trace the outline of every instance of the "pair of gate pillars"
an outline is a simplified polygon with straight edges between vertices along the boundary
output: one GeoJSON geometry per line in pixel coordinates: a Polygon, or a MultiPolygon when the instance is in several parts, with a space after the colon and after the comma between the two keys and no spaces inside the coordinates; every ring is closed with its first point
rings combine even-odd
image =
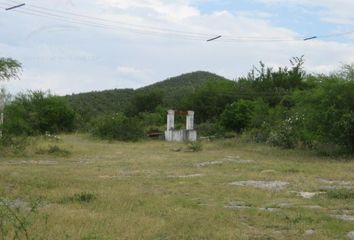
{"type": "Polygon", "coordinates": [[[177,142],[186,141],[196,141],[197,139],[197,132],[194,128],[194,111],[182,112],[177,112],[173,110],[169,110],[168,112],[167,119],[167,129],[165,132],[165,137],[166,141],[179,141],[177,142]],[[175,129],[175,115],[176,113],[180,115],[186,115],[186,129],[178,130],[175,129]]]}

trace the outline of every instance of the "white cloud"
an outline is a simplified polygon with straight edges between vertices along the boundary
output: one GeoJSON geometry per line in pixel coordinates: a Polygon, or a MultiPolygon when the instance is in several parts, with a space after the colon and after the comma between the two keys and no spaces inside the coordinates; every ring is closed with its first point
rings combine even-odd
{"type": "Polygon", "coordinates": [[[314,13],[321,15],[323,20],[333,23],[338,24],[354,24],[354,17],[353,13],[354,5],[354,1],[350,0],[257,0],[264,3],[273,4],[283,4],[287,5],[291,4],[304,6],[307,7],[312,7],[316,8],[318,12],[314,13]]]}
{"type": "MultiPolygon", "coordinates": [[[[132,25],[144,25],[177,30],[175,31],[210,33],[211,36],[221,34],[225,36],[216,42],[207,43],[203,37],[196,41],[181,35],[170,35],[164,37],[160,34],[149,35],[123,32],[120,28],[93,28],[51,20],[17,14],[6,18],[0,15],[0,23],[5,23],[0,30],[0,35],[4,37],[0,41],[0,56],[11,56],[21,61],[25,65],[22,80],[10,82],[8,86],[14,91],[26,89],[51,89],[58,94],[116,88],[137,88],[187,71],[206,70],[232,78],[246,74],[249,69],[260,60],[273,66],[284,66],[291,57],[305,55],[306,65],[310,72],[316,71],[330,72],[340,64],[354,62],[354,45],[335,42],[316,41],[260,42],[226,42],[227,39],[242,37],[251,37],[293,39],[300,35],[286,28],[273,25],[267,15],[257,11],[247,12],[243,11],[234,13],[227,10],[208,13],[203,13],[187,0],[166,1],[160,0],[99,0],[93,1],[73,0],[67,4],[65,0],[61,3],[57,0],[58,9],[71,9],[70,11],[126,23],[132,25]]],[[[318,4],[313,6],[318,6],[322,1],[299,0],[303,4],[318,4]]],[[[38,0],[33,2],[38,5],[51,7],[46,0],[38,0]]],[[[330,0],[324,0],[323,9],[329,8],[330,0]]],[[[280,2],[280,0],[257,0],[271,2],[280,2]]],[[[291,0],[282,1],[297,4],[291,0]]]]}

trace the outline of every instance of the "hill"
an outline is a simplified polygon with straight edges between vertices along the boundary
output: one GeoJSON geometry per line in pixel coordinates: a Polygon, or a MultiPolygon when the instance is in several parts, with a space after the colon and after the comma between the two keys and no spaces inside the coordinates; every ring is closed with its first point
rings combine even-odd
{"type": "Polygon", "coordinates": [[[164,106],[174,108],[184,98],[194,93],[205,86],[209,83],[220,82],[230,83],[233,82],[221,76],[212,73],[201,71],[197,71],[170,78],[160,82],[141,88],[135,90],[131,89],[117,89],[76,94],[66,96],[75,111],[81,115],[85,120],[103,114],[124,111],[136,94],[155,92],[157,91],[162,93],[163,97],[164,106]]]}
{"type": "Polygon", "coordinates": [[[209,83],[218,82],[233,82],[223,77],[212,73],[202,71],[196,71],[198,72],[193,72],[170,78],[165,80],[136,90],[137,93],[141,92],[145,92],[158,91],[162,92],[164,97],[164,105],[171,107],[175,107],[181,99],[196,92],[198,90],[204,87],[209,83]]]}

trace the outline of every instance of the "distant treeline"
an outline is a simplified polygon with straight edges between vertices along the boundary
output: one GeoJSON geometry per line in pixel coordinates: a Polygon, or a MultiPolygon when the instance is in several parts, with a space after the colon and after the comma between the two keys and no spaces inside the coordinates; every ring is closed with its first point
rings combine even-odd
{"type": "MultiPolygon", "coordinates": [[[[301,57],[291,59],[289,67],[271,68],[262,63],[250,71],[247,76],[232,81],[208,72],[194,72],[176,77],[136,90],[129,89],[115,90],[78,94],[59,98],[48,95],[21,95],[6,107],[5,114],[17,121],[12,121],[11,130],[28,134],[41,133],[48,131],[85,131],[102,138],[124,140],[139,140],[150,130],[164,130],[166,120],[167,109],[192,110],[196,111],[196,121],[199,135],[212,135],[216,137],[226,137],[237,136],[249,141],[266,143],[286,148],[306,148],[326,154],[354,153],[354,65],[346,65],[337,72],[330,74],[308,74],[303,70],[304,61],[301,57]],[[26,124],[31,119],[36,125],[26,124]],[[55,115],[60,121],[54,121],[55,115]],[[66,123],[61,127],[60,122],[66,123]]],[[[185,120],[177,118],[176,128],[182,127],[185,120]]]]}

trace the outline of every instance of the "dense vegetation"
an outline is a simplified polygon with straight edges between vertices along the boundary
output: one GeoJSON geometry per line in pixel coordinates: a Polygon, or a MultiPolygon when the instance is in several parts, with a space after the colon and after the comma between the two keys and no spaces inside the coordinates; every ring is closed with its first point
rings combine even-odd
{"type": "Polygon", "coordinates": [[[24,135],[28,136],[49,133],[69,132],[74,130],[75,113],[64,98],[48,94],[50,93],[36,92],[29,92],[25,94],[19,94],[10,104],[6,106],[5,111],[6,120],[3,127],[5,134],[24,135]]]}
{"type": "MultiPolygon", "coordinates": [[[[201,135],[229,136],[231,132],[238,134],[248,141],[263,142],[273,145],[288,148],[298,147],[312,149],[328,154],[354,152],[354,67],[350,65],[344,66],[342,70],[328,75],[307,75],[303,69],[304,61],[302,57],[291,59],[291,67],[270,68],[261,62],[259,68],[254,67],[247,76],[234,81],[206,72],[197,72],[181,75],[137,90],[127,89],[87,93],[68,96],[61,98],[37,92],[19,95],[5,109],[8,120],[4,128],[13,134],[24,134],[28,135],[76,130],[89,131],[95,135],[107,139],[136,140],[144,136],[144,132],[154,129],[164,130],[166,109],[194,110],[196,114],[197,127],[201,135]]],[[[177,118],[177,127],[184,121],[177,118]]]]}

